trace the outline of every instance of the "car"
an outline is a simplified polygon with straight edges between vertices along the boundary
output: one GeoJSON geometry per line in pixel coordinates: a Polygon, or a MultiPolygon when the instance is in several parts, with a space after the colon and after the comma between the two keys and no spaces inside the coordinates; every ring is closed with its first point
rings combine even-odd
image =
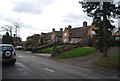
{"type": "Polygon", "coordinates": [[[8,63],[15,64],[16,60],[16,54],[14,46],[10,44],[0,44],[0,58],[2,61],[2,63],[6,63],[4,62],[8,63]]]}
{"type": "Polygon", "coordinates": [[[21,50],[22,48],[22,46],[15,46],[16,51],[17,50],[21,50]]]}

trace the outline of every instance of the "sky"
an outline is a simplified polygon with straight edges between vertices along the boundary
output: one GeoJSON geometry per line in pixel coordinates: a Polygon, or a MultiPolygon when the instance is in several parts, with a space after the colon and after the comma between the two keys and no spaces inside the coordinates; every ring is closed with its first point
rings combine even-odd
{"type": "MultiPolygon", "coordinates": [[[[51,32],[54,27],[58,32],[60,28],[64,28],[63,29],[69,25],[72,25],[73,29],[75,27],[81,27],[83,26],[83,22],[86,21],[88,22],[88,25],[91,25],[92,21],[92,18],[87,16],[86,13],[84,13],[82,8],[80,4],[79,3],[80,0],[0,0],[0,33],[4,34],[6,32],[1,32],[5,29],[1,28],[6,25],[9,25],[14,27],[14,24],[12,23],[18,23],[19,25],[18,32],[18,36],[20,36],[21,37],[23,41],[25,41],[27,37],[32,35],[35,34],[41,34],[41,32],[48,33],[46,32],[51,32]]],[[[118,20],[115,20],[115,24],[117,27],[118,23],[118,20]]],[[[15,31],[14,29],[13,31],[15,31]]]]}

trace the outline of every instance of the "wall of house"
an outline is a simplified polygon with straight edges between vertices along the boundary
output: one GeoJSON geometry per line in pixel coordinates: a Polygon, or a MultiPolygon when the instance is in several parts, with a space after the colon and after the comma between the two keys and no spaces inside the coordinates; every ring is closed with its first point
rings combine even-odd
{"type": "Polygon", "coordinates": [[[51,41],[54,42],[55,40],[55,38],[56,34],[54,30],[51,35],[51,41]]]}
{"type": "Polygon", "coordinates": [[[69,43],[69,32],[67,28],[66,27],[62,34],[62,42],[65,43],[69,43]],[[65,35],[66,32],[66,37],[65,35]]]}
{"type": "Polygon", "coordinates": [[[120,30],[114,34],[114,36],[119,37],[120,37],[120,30]]]}
{"type": "Polygon", "coordinates": [[[96,35],[92,33],[92,31],[98,29],[95,25],[93,25],[89,28],[88,32],[88,36],[93,36],[96,35]]]}
{"type": "Polygon", "coordinates": [[[76,43],[81,41],[83,39],[81,38],[71,38],[70,43],[76,43]]]}
{"type": "Polygon", "coordinates": [[[62,36],[57,36],[57,42],[62,42],[62,36]]]}

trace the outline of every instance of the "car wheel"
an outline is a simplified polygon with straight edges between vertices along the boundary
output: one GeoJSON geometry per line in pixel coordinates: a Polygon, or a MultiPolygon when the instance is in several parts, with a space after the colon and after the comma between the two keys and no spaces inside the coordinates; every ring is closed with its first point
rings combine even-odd
{"type": "Polygon", "coordinates": [[[9,59],[12,55],[12,51],[10,50],[5,50],[3,53],[3,58],[9,59]]]}

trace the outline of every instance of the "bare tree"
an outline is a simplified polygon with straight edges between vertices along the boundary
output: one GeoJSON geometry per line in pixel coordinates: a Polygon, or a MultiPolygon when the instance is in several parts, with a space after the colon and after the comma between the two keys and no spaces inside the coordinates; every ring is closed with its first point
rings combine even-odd
{"type": "Polygon", "coordinates": [[[7,25],[6,25],[2,27],[3,29],[3,31],[10,32],[11,37],[12,35],[12,30],[13,26],[7,25]]]}
{"type": "Polygon", "coordinates": [[[19,26],[19,24],[17,23],[13,23],[15,27],[15,31],[16,37],[17,37],[19,26]]]}

